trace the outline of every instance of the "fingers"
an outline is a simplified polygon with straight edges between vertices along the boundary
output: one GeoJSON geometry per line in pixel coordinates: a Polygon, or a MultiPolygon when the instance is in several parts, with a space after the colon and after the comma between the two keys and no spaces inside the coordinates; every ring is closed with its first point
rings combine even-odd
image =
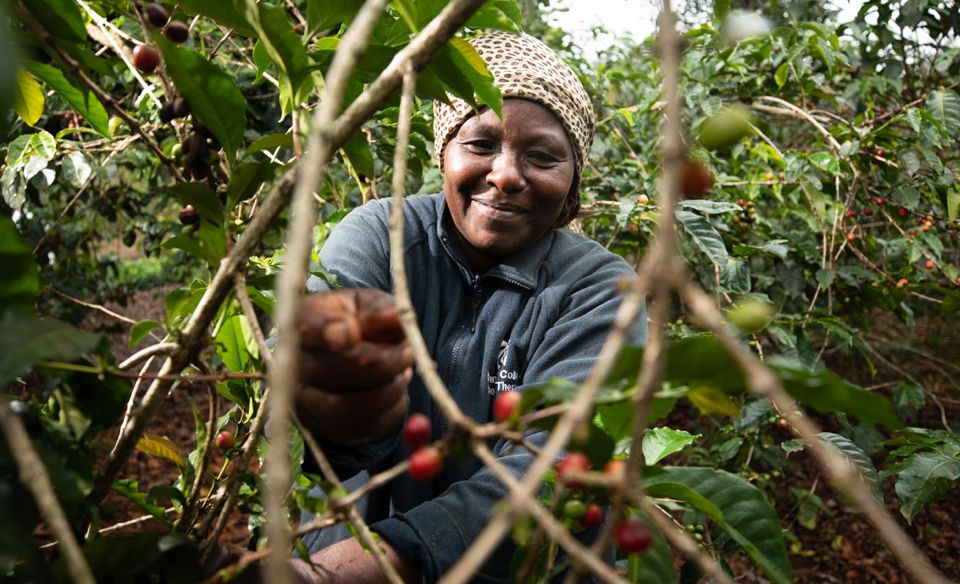
{"type": "Polygon", "coordinates": [[[368,389],[386,384],[395,376],[411,366],[413,362],[413,351],[404,343],[396,345],[388,345],[362,342],[343,353],[321,352],[305,352],[301,353],[299,376],[304,385],[322,388],[327,391],[338,392],[368,389]]]}
{"type": "Polygon", "coordinates": [[[317,437],[338,443],[351,443],[366,442],[381,437],[397,425],[405,416],[408,405],[406,388],[413,371],[407,369],[388,384],[377,389],[347,393],[333,393],[310,387],[304,387],[296,394],[296,409],[301,419],[317,437]]]}
{"type": "Polygon", "coordinates": [[[309,295],[304,298],[299,317],[301,343],[304,350],[325,350],[340,351],[348,349],[361,341],[363,335],[356,311],[356,304],[352,295],[335,292],[309,295]]]}
{"type": "Polygon", "coordinates": [[[376,289],[347,289],[309,295],[304,298],[300,314],[300,326],[301,342],[305,350],[323,350],[342,351],[350,348],[362,339],[382,343],[400,343],[404,337],[398,312],[395,307],[392,295],[376,289]]]}

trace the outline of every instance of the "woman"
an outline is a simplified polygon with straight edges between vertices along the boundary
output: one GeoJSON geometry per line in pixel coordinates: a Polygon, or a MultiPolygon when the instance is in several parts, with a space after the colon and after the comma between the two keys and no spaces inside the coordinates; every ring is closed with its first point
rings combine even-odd
{"type": "MultiPolygon", "coordinates": [[[[577,215],[580,174],[593,139],[594,121],[590,100],[574,72],[538,39],[497,31],[471,40],[504,94],[503,120],[488,108],[475,113],[464,101],[435,105],[435,145],[444,183],[443,194],[406,197],[405,261],[418,321],[439,372],[462,411],[479,422],[489,422],[495,394],[562,377],[581,382],[591,369],[619,305],[617,282],[634,274],[625,261],[590,240],[562,228],[577,215]]],[[[296,411],[321,444],[348,488],[355,489],[371,475],[410,456],[398,436],[408,414],[420,411],[432,420],[436,439],[449,429],[419,378],[411,375],[412,354],[404,341],[390,296],[388,201],[375,201],[350,213],[334,230],[320,254],[325,268],[336,275],[343,289],[308,295],[302,316],[303,364],[296,411]]],[[[447,460],[441,473],[430,482],[416,482],[405,476],[374,492],[361,503],[360,512],[381,537],[389,558],[406,581],[434,581],[456,563],[488,520],[490,511],[507,491],[477,459],[447,460]]],[[[305,537],[314,562],[338,582],[380,581],[380,570],[341,525],[305,537]]],[[[507,540],[488,560],[476,581],[507,581],[512,544],[507,540]]],[[[533,458],[529,452],[500,441],[492,445],[501,462],[519,477],[533,458]]],[[[645,317],[639,317],[629,340],[641,344],[645,339],[645,317]]],[[[326,284],[314,279],[311,291],[326,290],[326,284]]],[[[544,432],[531,435],[532,443],[543,444],[544,432]]]]}

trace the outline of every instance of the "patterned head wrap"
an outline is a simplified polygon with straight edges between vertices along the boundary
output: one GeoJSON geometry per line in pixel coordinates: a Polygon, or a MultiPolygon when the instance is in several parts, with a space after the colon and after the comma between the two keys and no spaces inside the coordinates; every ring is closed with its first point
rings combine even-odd
{"type": "MultiPolygon", "coordinates": [[[[591,147],[595,129],[594,113],[590,99],[576,74],[555,52],[538,39],[526,34],[516,35],[505,31],[495,30],[472,39],[470,43],[484,60],[504,97],[520,97],[534,101],[546,107],[559,119],[565,129],[573,147],[576,171],[567,211],[561,218],[560,224],[565,224],[573,218],[579,208],[578,190],[581,172],[591,147]]],[[[450,95],[451,105],[434,101],[434,122],[435,150],[441,172],[443,168],[443,154],[446,146],[462,125],[474,112],[469,104],[450,95]]]]}

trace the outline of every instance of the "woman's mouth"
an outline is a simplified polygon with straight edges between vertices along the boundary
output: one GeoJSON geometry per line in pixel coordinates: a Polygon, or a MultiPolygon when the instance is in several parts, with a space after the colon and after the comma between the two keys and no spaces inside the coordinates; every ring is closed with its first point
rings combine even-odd
{"type": "Polygon", "coordinates": [[[476,208],[482,215],[495,219],[513,219],[529,212],[525,209],[513,204],[494,201],[489,200],[473,199],[472,202],[476,208]]]}

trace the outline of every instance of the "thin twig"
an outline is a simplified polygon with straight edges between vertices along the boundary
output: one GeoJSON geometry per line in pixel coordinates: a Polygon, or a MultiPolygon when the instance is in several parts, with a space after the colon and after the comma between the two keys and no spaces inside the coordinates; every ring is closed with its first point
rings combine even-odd
{"type": "Polygon", "coordinates": [[[291,480],[289,441],[289,414],[297,381],[299,342],[297,315],[299,314],[312,244],[317,212],[313,195],[323,175],[324,163],[333,152],[328,130],[336,117],[354,66],[386,5],[387,0],[367,0],[340,42],[327,75],[325,95],[313,118],[307,149],[294,191],[286,241],[286,262],[277,284],[277,316],[278,341],[274,357],[275,366],[270,369],[271,398],[267,405],[272,420],[268,432],[271,447],[271,458],[266,475],[267,490],[264,505],[267,519],[266,530],[273,551],[268,558],[266,574],[268,581],[283,584],[292,581],[293,574],[289,562],[289,533],[283,501],[291,480]]]}

